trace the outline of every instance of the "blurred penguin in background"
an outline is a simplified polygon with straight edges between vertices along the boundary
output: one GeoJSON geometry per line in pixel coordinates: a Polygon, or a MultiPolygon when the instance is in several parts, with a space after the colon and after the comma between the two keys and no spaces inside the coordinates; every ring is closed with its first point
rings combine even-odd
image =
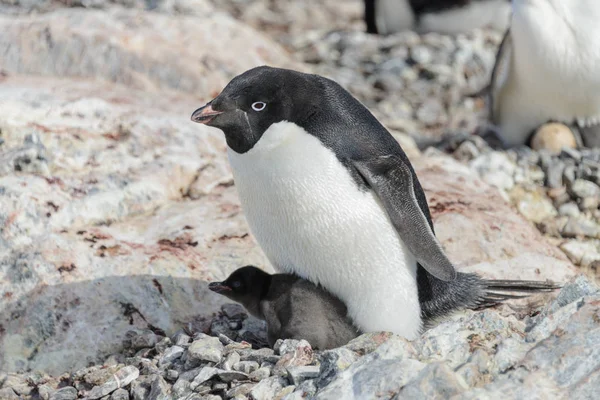
{"type": "Polygon", "coordinates": [[[550,122],[559,122],[568,126],[577,134],[579,143],[589,147],[600,146],[600,0],[513,0],[513,11],[510,29],[506,34],[499,50],[490,85],[490,113],[492,122],[496,127],[506,147],[528,144],[533,132],[541,125],[550,122]]]}
{"type": "Polygon", "coordinates": [[[407,30],[414,30],[420,33],[433,32],[452,34],[467,32],[479,28],[487,27],[503,31],[507,28],[510,17],[510,0],[365,0],[365,20],[367,27],[367,32],[385,35],[407,30]]]}

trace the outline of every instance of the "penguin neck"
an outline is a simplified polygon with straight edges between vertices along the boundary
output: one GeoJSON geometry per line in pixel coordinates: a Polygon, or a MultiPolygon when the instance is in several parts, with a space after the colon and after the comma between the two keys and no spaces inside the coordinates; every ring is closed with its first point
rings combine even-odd
{"type": "Polygon", "coordinates": [[[259,283],[255,284],[255,294],[252,298],[252,301],[247,302],[244,306],[251,315],[262,320],[265,320],[265,316],[261,306],[262,303],[268,299],[269,295],[272,285],[272,275],[267,275],[260,279],[259,283]]]}

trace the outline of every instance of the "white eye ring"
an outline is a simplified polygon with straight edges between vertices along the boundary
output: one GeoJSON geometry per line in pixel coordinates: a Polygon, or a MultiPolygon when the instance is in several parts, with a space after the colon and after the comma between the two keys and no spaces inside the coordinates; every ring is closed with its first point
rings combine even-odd
{"type": "Polygon", "coordinates": [[[252,104],[252,109],[255,111],[261,111],[265,109],[266,105],[266,103],[262,102],[256,102],[252,104]]]}

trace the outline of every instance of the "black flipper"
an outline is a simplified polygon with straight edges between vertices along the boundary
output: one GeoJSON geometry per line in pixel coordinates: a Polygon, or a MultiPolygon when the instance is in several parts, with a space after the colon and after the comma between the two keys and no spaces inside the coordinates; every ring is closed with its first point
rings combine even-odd
{"type": "Polygon", "coordinates": [[[365,161],[355,161],[354,165],[379,198],[396,230],[404,243],[415,257],[420,265],[436,278],[445,281],[453,281],[457,275],[453,265],[445,254],[430,225],[428,218],[423,212],[417,199],[415,192],[411,169],[399,156],[389,155],[365,161]]]}

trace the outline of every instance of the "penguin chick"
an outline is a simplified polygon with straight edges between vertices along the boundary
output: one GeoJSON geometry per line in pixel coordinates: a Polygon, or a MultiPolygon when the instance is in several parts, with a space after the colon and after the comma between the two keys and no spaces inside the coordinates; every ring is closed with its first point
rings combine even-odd
{"type": "Polygon", "coordinates": [[[343,302],[320,287],[295,275],[289,274],[277,274],[271,275],[254,266],[246,266],[234,271],[224,282],[214,282],[209,284],[209,289],[243,305],[250,314],[260,319],[265,320],[267,324],[269,344],[272,348],[277,339],[306,339],[314,349],[323,350],[343,346],[360,334],[347,317],[347,309],[343,302]]]}
{"type": "Polygon", "coordinates": [[[598,69],[600,58],[600,3],[596,0],[514,0],[511,25],[501,44],[492,75],[490,90],[490,110],[491,122],[499,127],[501,136],[508,147],[527,144],[533,132],[541,125],[550,122],[559,122],[579,130],[584,145],[592,147],[600,144],[600,76],[598,69]]]}
{"type": "Polygon", "coordinates": [[[435,32],[450,34],[464,33],[478,28],[489,27],[499,30],[504,31],[508,25],[510,14],[510,0],[365,0],[364,17],[368,33],[378,33],[384,35],[407,30],[415,30],[420,33],[435,32]]]}
{"type": "MultiPolygon", "coordinates": [[[[323,287],[343,301],[354,324],[363,332],[390,331],[411,340],[419,335],[425,322],[459,308],[479,306],[497,298],[488,283],[480,278],[457,273],[436,236],[426,198],[413,167],[400,145],[378,120],[357,100],[337,83],[323,77],[280,68],[256,67],[234,78],[215,99],[192,113],[193,121],[221,129],[224,133],[235,183],[246,219],[254,236],[276,270],[297,275],[323,287]]],[[[550,290],[552,285],[501,281],[502,289],[550,290]]]]}

